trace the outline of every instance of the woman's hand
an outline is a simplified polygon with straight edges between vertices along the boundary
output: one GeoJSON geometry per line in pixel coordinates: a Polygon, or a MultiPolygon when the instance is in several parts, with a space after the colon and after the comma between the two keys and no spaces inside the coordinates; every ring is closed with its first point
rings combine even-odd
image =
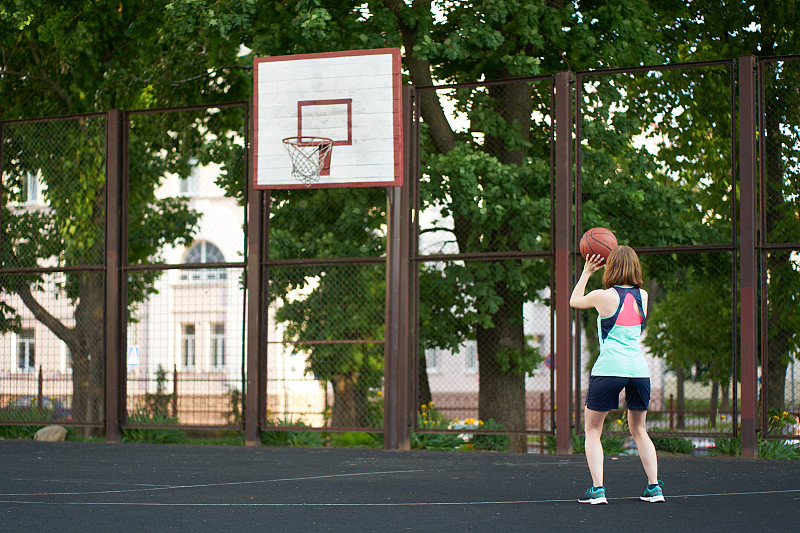
{"type": "Polygon", "coordinates": [[[596,254],[591,256],[587,255],[583,271],[570,297],[570,306],[574,308],[585,309],[596,307],[596,303],[603,297],[603,290],[596,290],[591,292],[585,296],[586,285],[591,274],[604,266],[605,261],[602,256],[596,254]]]}
{"type": "Polygon", "coordinates": [[[599,253],[594,255],[587,255],[586,260],[583,271],[586,274],[591,274],[605,266],[605,260],[599,253]]]}

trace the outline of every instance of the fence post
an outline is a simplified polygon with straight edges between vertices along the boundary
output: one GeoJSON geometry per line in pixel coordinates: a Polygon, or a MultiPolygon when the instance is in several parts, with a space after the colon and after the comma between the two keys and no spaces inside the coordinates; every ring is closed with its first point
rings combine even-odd
{"type": "MultiPolygon", "coordinates": [[[[544,431],[545,408],[544,397],[544,393],[540,393],[539,404],[539,430],[544,431]]],[[[544,434],[541,434],[539,438],[540,446],[540,454],[545,454],[545,439],[544,434]]]]}
{"type": "MultiPolygon", "coordinates": [[[[259,408],[265,392],[262,388],[267,376],[262,376],[262,369],[267,365],[262,365],[265,347],[264,325],[268,319],[262,265],[262,259],[265,255],[264,245],[264,211],[265,193],[254,188],[252,177],[248,172],[247,183],[248,201],[247,224],[246,287],[247,293],[247,318],[248,324],[247,341],[246,376],[244,396],[244,425],[246,446],[257,446],[261,444],[260,433],[261,412],[259,408]]],[[[250,128],[254,127],[250,118],[250,128]]]]}
{"type": "Polygon", "coordinates": [[[572,373],[571,313],[569,305],[569,296],[571,292],[571,267],[570,238],[572,234],[572,167],[571,154],[572,132],[572,95],[571,88],[572,72],[562,71],[555,74],[555,212],[555,280],[556,348],[555,359],[556,367],[556,453],[571,453],[572,433],[571,379],[572,373]]]}
{"type": "Polygon", "coordinates": [[[757,332],[757,287],[756,264],[757,253],[756,246],[756,203],[757,191],[756,168],[756,128],[755,113],[756,97],[754,76],[755,68],[755,57],[751,55],[739,56],[739,95],[739,122],[740,226],[740,308],[741,406],[741,456],[747,458],[757,458],[756,420],[757,416],[757,359],[758,355],[757,332]]]}
{"type": "Polygon", "coordinates": [[[410,270],[410,199],[411,181],[416,179],[410,160],[411,146],[411,101],[413,88],[405,85],[402,90],[404,117],[403,131],[404,159],[403,185],[399,187],[387,187],[387,224],[386,291],[386,313],[384,357],[385,361],[384,426],[384,448],[388,450],[410,450],[410,430],[409,407],[411,403],[412,373],[413,367],[409,340],[410,326],[410,301],[411,295],[410,270]]]}
{"type": "Polygon", "coordinates": [[[178,375],[177,364],[173,364],[173,388],[172,399],[173,415],[177,420],[178,414],[178,375]]]}
{"type": "Polygon", "coordinates": [[[669,402],[669,427],[670,431],[674,431],[674,395],[670,393],[669,402]]]}
{"type": "Polygon", "coordinates": [[[127,367],[121,363],[124,352],[120,340],[121,316],[122,312],[120,295],[121,287],[120,279],[121,227],[120,223],[123,161],[123,112],[113,108],[106,113],[106,213],[105,282],[106,286],[105,307],[106,314],[105,335],[105,431],[107,442],[120,442],[121,438],[120,371],[127,367]]]}
{"type": "Polygon", "coordinates": [[[40,414],[43,409],[43,369],[40,363],[38,374],[38,383],[37,402],[37,406],[40,414]]]}

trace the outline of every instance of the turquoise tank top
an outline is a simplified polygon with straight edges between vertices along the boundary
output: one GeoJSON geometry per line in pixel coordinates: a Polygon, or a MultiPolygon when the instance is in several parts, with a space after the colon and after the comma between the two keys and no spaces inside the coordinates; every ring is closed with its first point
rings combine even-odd
{"type": "Polygon", "coordinates": [[[598,337],[600,341],[600,354],[591,371],[591,376],[610,376],[640,378],[650,378],[650,372],[639,344],[645,322],[640,288],[613,286],[619,296],[620,302],[615,313],[611,316],[603,318],[598,315],[598,337]],[[641,315],[636,313],[634,305],[638,306],[641,315]]]}

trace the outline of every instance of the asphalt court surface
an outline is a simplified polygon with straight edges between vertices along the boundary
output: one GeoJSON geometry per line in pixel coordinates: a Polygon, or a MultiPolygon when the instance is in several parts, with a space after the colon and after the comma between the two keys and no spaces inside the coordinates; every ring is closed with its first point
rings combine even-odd
{"type": "Polygon", "coordinates": [[[785,461],[692,457],[661,457],[659,477],[664,480],[665,503],[650,504],[637,499],[646,482],[638,457],[605,458],[605,484],[610,505],[583,505],[576,502],[591,482],[583,455],[523,455],[465,452],[405,452],[364,449],[337,449],[76,443],[43,443],[31,441],[0,441],[0,531],[47,530],[92,532],[161,531],[240,531],[244,530],[381,532],[392,531],[488,531],[593,530],[640,531],[667,528],[674,531],[798,531],[800,527],[800,461],[785,461]]]}

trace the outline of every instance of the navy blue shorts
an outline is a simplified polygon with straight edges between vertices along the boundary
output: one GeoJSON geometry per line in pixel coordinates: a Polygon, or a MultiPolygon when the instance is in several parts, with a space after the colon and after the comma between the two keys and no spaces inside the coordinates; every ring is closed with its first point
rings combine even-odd
{"type": "Polygon", "coordinates": [[[648,411],[651,389],[649,378],[633,378],[609,376],[591,376],[586,402],[586,406],[592,411],[609,411],[619,408],[619,396],[622,390],[625,389],[627,410],[648,411]]]}

